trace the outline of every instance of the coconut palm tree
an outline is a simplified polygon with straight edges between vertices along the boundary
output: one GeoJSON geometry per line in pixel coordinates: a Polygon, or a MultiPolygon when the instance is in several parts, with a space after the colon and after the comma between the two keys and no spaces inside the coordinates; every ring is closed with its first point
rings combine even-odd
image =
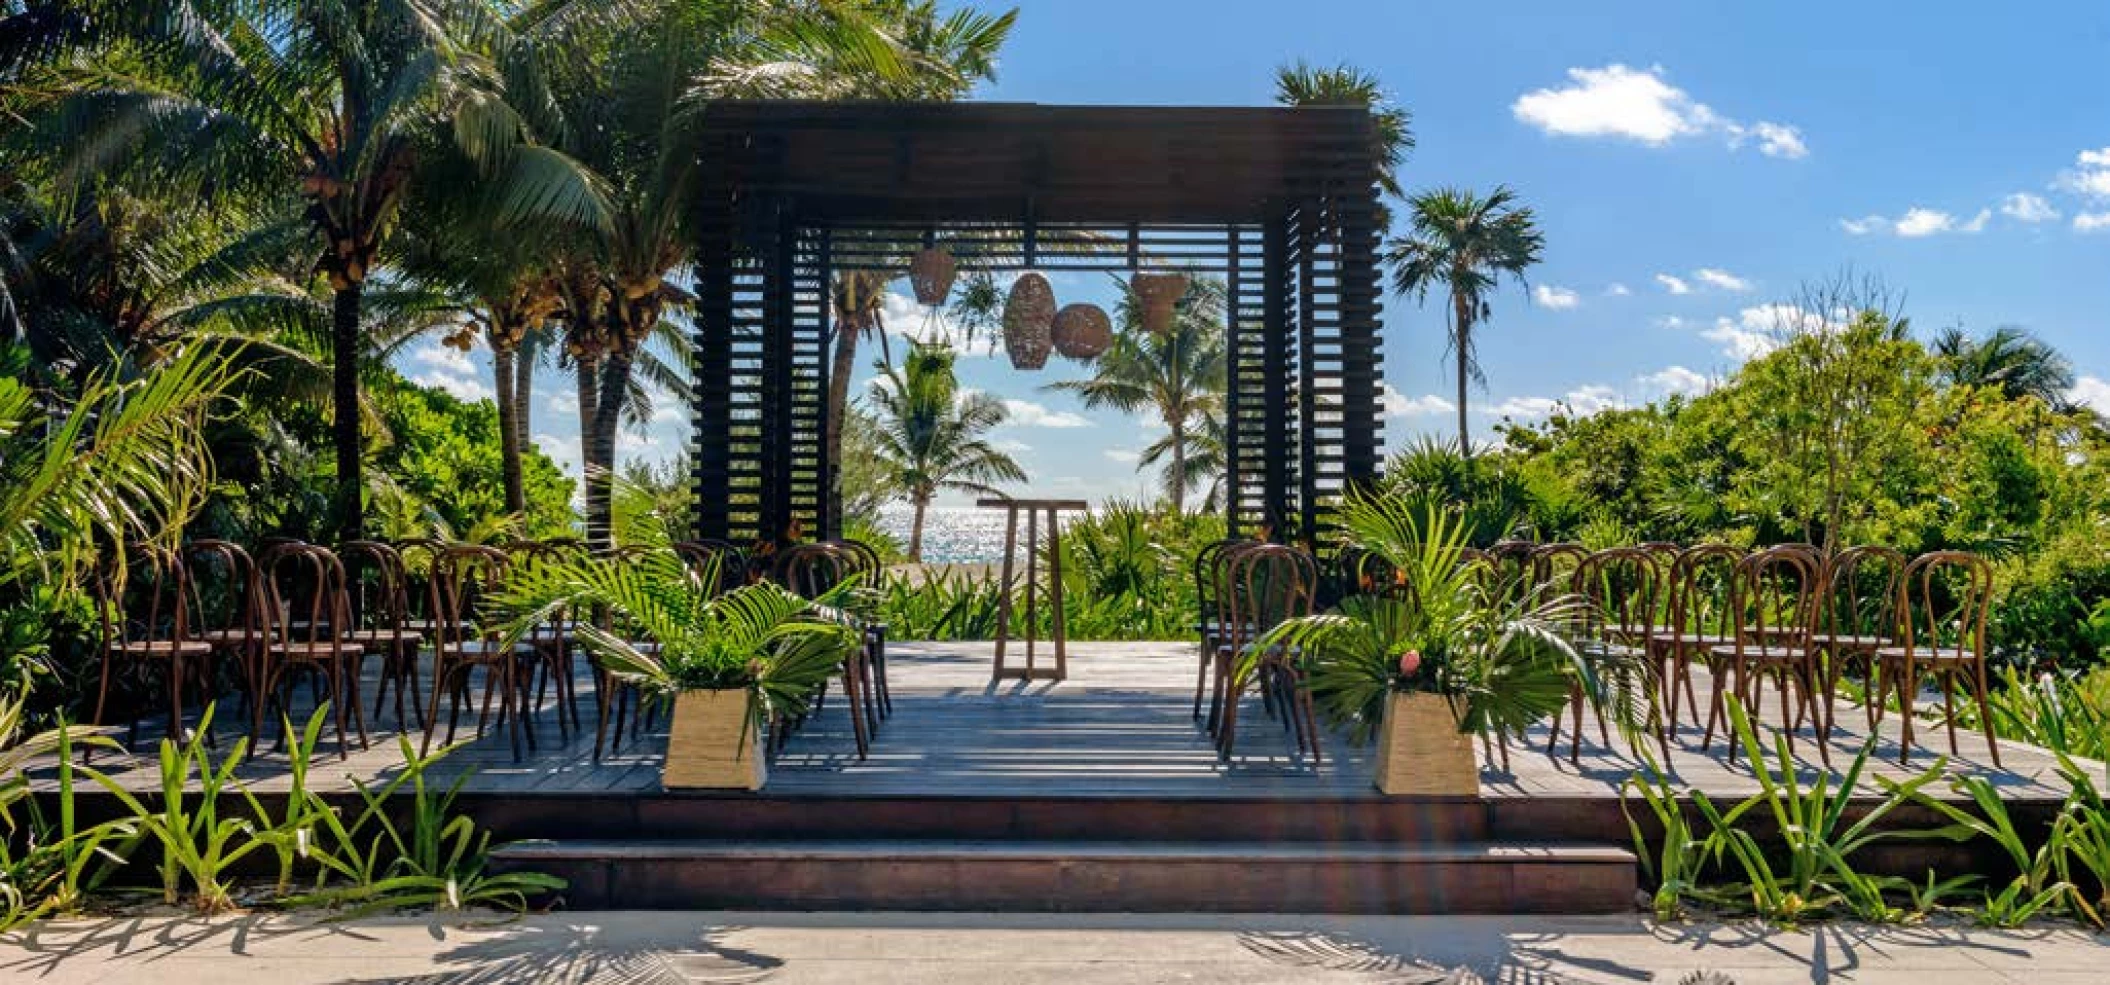
{"type": "Polygon", "coordinates": [[[1411,130],[1411,114],[1395,102],[1374,74],[1343,63],[1326,68],[1299,61],[1276,68],[1276,103],[1287,106],[1357,106],[1369,108],[1375,125],[1379,165],[1378,185],[1389,196],[1404,197],[1396,172],[1416,143],[1411,130]]]}
{"type": "Polygon", "coordinates": [[[1932,348],[1941,361],[1942,376],[1953,385],[1966,385],[1997,389],[2009,400],[2032,396],[2054,409],[2065,410],[2073,406],[2069,394],[2077,381],[2070,361],[2053,347],[2020,327],[2000,326],[1979,340],[1970,338],[1961,328],[1949,328],[1937,335],[1932,348]]]}
{"type": "Polygon", "coordinates": [[[948,490],[993,494],[993,483],[1026,481],[1026,474],[1011,457],[990,444],[985,436],[1007,418],[1003,403],[988,394],[960,390],[954,368],[956,354],[945,344],[912,343],[898,366],[880,366],[881,378],[874,381],[870,395],[877,424],[876,451],[891,473],[891,484],[906,493],[914,510],[907,555],[912,563],[920,561],[927,509],[938,491],[948,490]]]}
{"type": "Polygon", "coordinates": [[[1442,188],[1417,194],[1408,200],[1410,233],[1390,243],[1385,261],[1392,271],[1394,291],[1424,301],[1433,287],[1448,294],[1448,345],[1456,361],[1459,444],[1462,454],[1471,455],[1467,416],[1469,383],[1485,381],[1477,360],[1475,329],[1492,315],[1490,298],[1506,277],[1522,283],[1527,270],[1541,260],[1545,241],[1531,209],[1516,204],[1516,194],[1506,186],[1498,186],[1484,197],[1465,189],[1442,188]]]}
{"type": "Polygon", "coordinates": [[[1207,431],[1205,421],[1222,413],[1227,382],[1227,355],[1223,325],[1225,306],[1224,285],[1214,280],[1195,280],[1182,302],[1172,326],[1161,333],[1143,328],[1134,297],[1125,298],[1117,311],[1121,328],[1111,348],[1098,359],[1091,378],[1053,383],[1046,389],[1077,394],[1088,408],[1111,408],[1128,413],[1153,412],[1167,431],[1151,461],[1166,460],[1165,486],[1175,511],[1184,511],[1187,492],[1202,484],[1205,475],[1190,467],[1189,459],[1197,434],[1207,431]]]}
{"type": "Polygon", "coordinates": [[[125,168],[179,182],[204,194],[267,190],[299,194],[321,247],[312,267],[332,293],[331,331],[333,431],[340,533],[355,538],[363,528],[361,423],[359,413],[362,307],[370,278],[386,259],[390,234],[415,172],[421,143],[455,139],[494,172],[513,175],[529,189],[511,201],[514,210],[589,220],[598,214],[591,188],[549,155],[520,148],[521,116],[503,102],[500,79],[478,44],[500,26],[481,3],[374,0],[322,4],[284,0],[231,4],[165,0],[79,0],[74,6],[105,40],[91,55],[61,58],[49,67],[54,144],[68,148],[59,173],[83,178],[125,168]]]}

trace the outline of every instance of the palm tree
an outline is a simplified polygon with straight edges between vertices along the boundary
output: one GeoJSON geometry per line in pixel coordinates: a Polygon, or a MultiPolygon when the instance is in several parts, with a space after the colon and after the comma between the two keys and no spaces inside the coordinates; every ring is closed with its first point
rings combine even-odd
{"type": "Polygon", "coordinates": [[[1376,128],[1379,166],[1378,186],[1389,196],[1404,197],[1396,172],[1416,143],[1411,131],[1411,113],[1396,104],[1375,75],[1344,63],[1325,68],[1299,61],[1276,68],[1276,103],[1288,106],[1357,106],[1369,108],[1376,128]]]}
{"type": "Polygon", "coordinates": [[[549,181],[547,156],[515,154],[521,118],[500,99],[500,79],[472,42],[497,23],[475,4],[371,0],[330,4],[269,0],[240,4],[201,4],[176,0],[80,0],[81,11],[110,40],[91,56],[58,61],[51,70],[59,98],[49,118],[67,122],[55,139],[70,150],[60,173],[89,176],[120,164],[163,177],[178,176],[202,192],[271,189],[303,197],[308,222],[322,243],[314,268],[332,291],[330,348],[338,524],[344,537],[357,537],[363,528],[360,370],[362,307],[369,279],[382,263],[423,144],[434,138],[436,120],[492,168],[537,165],[535,192],[514,202],[519,208],[584,220],[594,214],[592,197],[580,182],[549,181]]]}
{"type": "Polygon", "coordinates": [[[1462,455],[1471,456],[1467,419],[1469,382],[1485,382],[1476,357],[1475,329],[1492,315],[1490,298],[1505,276],[1522,283],[1527,269],[1540,261],[1545,243],[1531,208],[1515,205],[1516,194],[1506,186],[1499,186],[1485,197],[1463,189],[1443,188],[1417,194],[1409,200],[1410,233],[1391,242],[1385,261],[1392,271],[1394,291],[1424,301],[1432,288],[1439,286],[1449,294],[1448,345],[1456,360],[1459,443],[1462,455]]]}
{"type": "Polygon", "coordinates": [[[1153,411],[1167,431],[1149,460],[1168,459],[1164,483],[1175,512],[1184,512],[1186,493],[1204,482],[1207,476],[1190,467],[1189,458],[1197,434],[1207,432],[1206,421],[1221,414],[1227,382],[1227,357],[1223,326],[1225,300],[1223,284],[1212,280],[1196,280],[1183,300],[1174,323],[1164,333],[1143,329],[1133,296],[1124,299],[1118,311],[1121,328],[1112,347],[1098,359],[1092,378],[1052,383],[1047,389],[1077,394],[1088,408],[1110,408],[1129,413],[1153,411]]]}
{"type": "Polygon", "coordinates": [[[914,511],[907,554],[911,562],[920,561],[927,508],[941,489],[993,494],[993,483],[1026,481],[1026,474],[1011,457],[992,446],[984,436],[1007,418],[1003,403],[988,394],[960,391],[954,369],[956,354],[944,344],[912,343],[898,366],[884,366],[870,393],[877,422],[876,451],[891,473],[891,484],[907,493],[914,511]]]}
{"type": "Polygon", "coordinates": [[[1972,339],[1959,328],[1946,329],[1937,336],[1932,348],[1941,361],[1941,375],[1951,384],[1998,389],[2008,400],[2032,397],[2061,412],[2072,407],[2070,392],[2077,381],[2070,361],[2050,345],[2017,326],[2001,326],[1980,339],[1972,339]]]}

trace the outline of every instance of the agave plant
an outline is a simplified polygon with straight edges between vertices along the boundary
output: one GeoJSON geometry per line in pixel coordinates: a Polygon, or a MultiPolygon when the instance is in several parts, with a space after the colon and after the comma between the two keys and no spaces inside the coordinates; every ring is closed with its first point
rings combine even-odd
{"type": "Polygon", "coordinates": [[[1601,653],[1585,656],[1573,629],[1586,623],[1586,601],[1529,585],[1490,585],[1463,560],[1467,526],[1439,509],[1418,513],[1402,499],[1378,496],[1350,496],[1341,507],[1339,518],[1353,545],[1378,555],[1399,575],[1398,591],[1347,598],[1332,612],[1289,620],[1277,627],[1247,661],[1272,648],[1285,647],[1305,654],[1312,693],[1320,710],[1333,724],[1348,728],[1351,741],[1365,742],[1379,725],[1390,692],[1430,692],[1450,698],[1461,731],[1513,734],[1562,710],[1577,685],[1631,733],[1645,716],[1645,671],[1637,665],[1608,661],[1601,653]]]}
{"type": "Polygon", "coordinates": [[[534,562],[515,570],[497,603],[511,615],[509,633],[517,639],[563,612],[607,611],[613,618],[608,625],[580,624],[577,636],[609,672],[652,691],[748,690],[771,715],[802,714],[812,694],[860,643],[851,626],[829,617],[844,588],[810,601],[772,584],[749,585],[716,597],[706,597],[680,557],[668,548],[645,548],[623,557],[534,562]]]}

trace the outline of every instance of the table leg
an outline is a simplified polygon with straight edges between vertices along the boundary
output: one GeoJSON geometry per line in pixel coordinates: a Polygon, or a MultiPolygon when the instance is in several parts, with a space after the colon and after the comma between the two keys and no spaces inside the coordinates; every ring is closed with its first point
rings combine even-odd
{"type": "Polygon", "coordinates": [[[1011,581],[1013,576],[1017,529],[1017,513],[1014,508],[1007,511],[1006,535],[998,605],[997,632],[992,680],[1001,679],[1005,673],[1005,660],[1012,615],[1011,594],[1011,581]]]}
{"type": "Polygon", "coordinates": [[[1049,595],[1052,608],[1052,639],[1056,660],[1055,680],[1066,680],[1066,629],[1063,580],[1062,575],[1062,550],[1060,529],[1057,509],[1050,508],[1048,512],[1048,527],[1050,582],[1049,595]]]}

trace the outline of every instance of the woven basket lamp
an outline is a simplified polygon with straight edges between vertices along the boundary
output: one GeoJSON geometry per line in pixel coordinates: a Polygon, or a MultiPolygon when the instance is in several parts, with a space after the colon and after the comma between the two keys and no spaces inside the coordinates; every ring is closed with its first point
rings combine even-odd
{"type": "Polygon", "coordinates": [[[1130,287],[1136,299],[1143,327],[1152,333],[1162,333],[1170,329],[1178,302],[1186,295],[1190,284],[1188,276],[1182,273],[1139,273],[1132,275],[1130,287]]]}
{"type": "Polygon", "coordinates": [[[1005,350],[1014,368],[1024,370],[1038,370],[1044,367],[1052,348],[1053,323],[1056,315],[1056,302],[1053,290],[1045,276],[1037,272],[1025,272],[1014,284],[1004,307],[1003,320],[1005,350]]]}
{"type": "Polygon", "coordinates": [[[1095,359],[1111,346],[1113,339],[1111,320],[1101,307],[1089,303],[1074,303],[1061,307],[1053,321],[1052,334],[1053,347],[1058,354],[1073,360],[1088,361],[1095,359]]]}
{"type": "Polygon", "coordinates": [[[952,255],[943,247],[926,247],[914,255],[909,267],[909,279],[917,301],[922,305],[934,307],[944,304],[955,283],[957,272],[957,265],[952,255]]]}

